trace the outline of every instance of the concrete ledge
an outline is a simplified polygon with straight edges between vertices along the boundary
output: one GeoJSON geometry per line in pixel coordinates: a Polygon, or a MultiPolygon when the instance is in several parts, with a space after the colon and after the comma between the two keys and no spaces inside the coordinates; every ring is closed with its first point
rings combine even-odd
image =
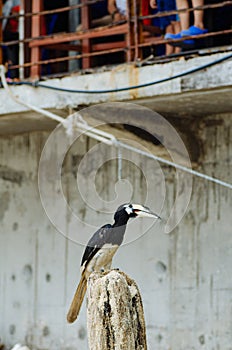
{"type": "MultiPolygon", "coordinates": [[[[188,76],[145,88],[117,93],[103,94],[79,94],[59,92],[42,88],[35,88],[27,86],[15,86],[11,88],[13,93],[22,100],[41,108],[52,110],[57,114],[68,115],[68,107],[78,108],[80,106],[112,101],[128,101],[145,105],[165,115],[198,116],[214,113],[229,112],[232,107],[231,95],[232,87],[232,61],[226,61],[220,64],[188,76]]],[[[137,68],[132,65],[120,65],[109,71],[85,75],[73,75],[59,79],[52,79],[42,83],[62,88],[90,90],[110,89],[135,85],[158,80],[205,64],[224,57],[229,53],[218,53],[206,56],[176,61],[137,68]]],[[[9,97],[4,89],[0,89],[0,134],[23,132],[34,130],[50,130],[56,125],[44,117],[30,112],[23,106],[18,104],[9,97]]]]}

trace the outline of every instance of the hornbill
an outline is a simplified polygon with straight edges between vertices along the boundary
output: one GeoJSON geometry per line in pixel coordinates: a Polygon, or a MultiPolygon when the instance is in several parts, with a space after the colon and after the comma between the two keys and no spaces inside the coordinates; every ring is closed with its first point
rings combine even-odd
{"type": "Polygon", "coordinates": [[[147,207],[137,204],[122,204],[117,210],[114,215],[114,225],[107,224],[103,226],[93,234],[86,247],[81,263],[81,278],[77,288],[67,315],[67,320],[70,324],[75,321],[79,313],[85,294],[87,286],[87,280],[92,272],[103,272],[103,271],[111,268],[112,259],[123,240],[127,223],[130,218],[143,217],[148,217],[160,219],[158,215],[154,213],[147,207]]]}

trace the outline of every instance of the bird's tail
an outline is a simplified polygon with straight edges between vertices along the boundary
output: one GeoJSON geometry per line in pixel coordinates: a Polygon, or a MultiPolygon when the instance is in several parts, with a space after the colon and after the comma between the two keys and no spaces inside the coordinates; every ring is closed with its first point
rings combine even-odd
{"type": "Polygon", "coordinates": [[[81,277],[81,279],[79,283],[75,293],[70,307],[67,316],[67,320],[69,323],[73,323],[77,318],[86,292],[87,286],[87,280],[84,274],[82,274],[81,277]]]}

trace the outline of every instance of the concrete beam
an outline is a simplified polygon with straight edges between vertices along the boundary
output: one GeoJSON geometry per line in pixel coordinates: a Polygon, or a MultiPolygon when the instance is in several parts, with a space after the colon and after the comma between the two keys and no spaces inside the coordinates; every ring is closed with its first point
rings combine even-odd
{"type": "MultiPolygon", "coordinates": [[[[41,108],[52,110],[57,114],[68,115],[67,107],[77,108],[105,102],[120,101],[128,101],[144,105],[164,115],[177,116],[197,117],[214,113],[222,113],[231,111],[232,105],[231,97],[232,85],[232,61],[226,61],[218,65],[188,76],[145,88],[117,93],[103,94],[78,94],[59,92],[42,88],[36,88],[28,86],[16,86],[11,88],[13,93],[22,100],[41,108]]],[[[226,56],[229,53],[218,53],[211,55],[149,66],[137,67],[130,65],[118,66],[111,70],[85,75],[73,75],[59,79],[51,79],[42,83],[62,88],[90,90],[110,89],[135,85],[158,80],[208,63],[226,56]]],[[[0,135],[19,133],[38,130],[51,130],[56,124],[39,115],[32,113],[23,106],[12,100],[5,90],[1,88],[0,93],[0,135]]]]}

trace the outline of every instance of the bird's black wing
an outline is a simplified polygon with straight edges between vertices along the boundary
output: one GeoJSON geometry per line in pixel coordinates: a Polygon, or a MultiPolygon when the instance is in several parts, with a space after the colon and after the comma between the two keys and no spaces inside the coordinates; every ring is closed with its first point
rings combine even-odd
{"type": "Polygon", "coordinates": [[[86,266],[88,263],[92,258],[107,241],[107,237],[109,237],[109,232],[112,228],[113,227],[109,224],[107,224],[103,226],[97,231],[96,231],[88,242],[82,258],[81,265],[82,266],[86,266]]]}

